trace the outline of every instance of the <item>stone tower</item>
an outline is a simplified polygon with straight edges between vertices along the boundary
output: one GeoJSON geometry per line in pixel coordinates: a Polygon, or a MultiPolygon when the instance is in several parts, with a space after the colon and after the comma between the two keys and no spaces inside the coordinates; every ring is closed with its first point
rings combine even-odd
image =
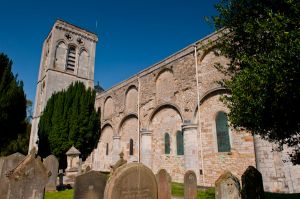
{"type": "Polygon", "coordinates": [[[43,44],[37,85],[35,102],[31,133],[30,137],[29,150],[31,150],[34,146],[37,147],[36,141],[38,140],[38,125],[41,114],[46,105],[47,101],[53,93],[67,88],[72,82],[79,81],[83,82],[86,87],[94,87],[94,65],[96,44],[98,40],[97,35],[61,20],[57,20],[43,44]]]}

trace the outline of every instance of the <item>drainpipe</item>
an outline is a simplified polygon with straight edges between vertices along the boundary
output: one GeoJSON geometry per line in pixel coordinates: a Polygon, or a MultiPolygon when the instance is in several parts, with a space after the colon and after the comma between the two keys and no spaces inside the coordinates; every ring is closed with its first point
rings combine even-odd
{"type": "Polygon", "coordinates": [[[197,97],[198,115],[198,124],[200,136],[200,148],[201,158],[202,176],[203,186],[205,186],[205,179],[204,175],[205,175],[203,162],[203,153],[202,134],[201,130],[200,115],[200,98],[199,85],[198,68],[197,51],[197,46],[195,43],[194,48],[195,65],[196,73],[196,79],[197,97]]]}
{"type": "Polygon", "coordinates": [[[138,80],[138,98],[137,102],[138,101],[137,107],[138,111],[137,109],[138,121],[137,129],[138,137],[138,161],[140,164],[140,152],[141,148],[140,147],[140,81],[139,76],[137,76],[138,80]]]}

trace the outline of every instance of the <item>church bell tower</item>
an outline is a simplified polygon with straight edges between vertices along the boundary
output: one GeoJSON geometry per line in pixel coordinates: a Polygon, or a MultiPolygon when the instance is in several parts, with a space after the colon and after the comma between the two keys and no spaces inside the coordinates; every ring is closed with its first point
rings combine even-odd
{"type": "Polygon", "coordinates": [[[36,92],[34,111],[32,122],[32,126],[29,147],[29,152],[33,147],[37,148],[38,132],[38,125],[41,114],[46,105],[48,100],[54,92],[57,92],[67,88],[72,82],[79,81],[83,82],[85,86],[93,88],[94,84],[94,68],[96,44],[98,40],[97,35],[61,20],[57,20],[52,28],[43,45],[38,78],[36,92]]]}

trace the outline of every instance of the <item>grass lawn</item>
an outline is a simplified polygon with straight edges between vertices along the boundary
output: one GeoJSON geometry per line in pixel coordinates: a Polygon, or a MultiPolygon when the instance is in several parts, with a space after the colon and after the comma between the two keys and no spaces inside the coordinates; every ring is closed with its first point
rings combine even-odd
{"type": "Polygon", "coordinates": [[[63,191],[55,192],[46,192],[45,195],[45,199],[73,199],[73,196],[74,190],[72,189],[63,191]]]}
{"type": "MultiPolygon", "coordinates": [[[[69,190],[68,190],[56,192],[46,192],[45,197],[45,199],[73,199],[73,195],[74,191],[73,189],[69,190]]],[[[291,194],[271,193],[266,193],[268,192],[265,193],[266,199],[298,199],[300,198],[300,194],[291,194]]],[[[215,197],[215,192],[214,188],[209,188],[211,189],[203,190],[198,190],[197,195],[198,197],[196,198],[201,199],[214,199],[215,197]]],[[[182,197],[184,196],[184,188],[182,183],[178,183],[174,182],[172,184],[172,195],[182,197]]]]}

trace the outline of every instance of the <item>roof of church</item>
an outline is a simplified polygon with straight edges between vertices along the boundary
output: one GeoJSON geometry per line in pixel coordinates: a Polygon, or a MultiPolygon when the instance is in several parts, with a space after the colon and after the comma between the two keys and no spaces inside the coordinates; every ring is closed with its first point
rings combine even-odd
{"type": "Polygon", "coordinates": [[[66,152],[66,155],[79,155],[82,153],[80,151],[73,146],[66,152]]]}

